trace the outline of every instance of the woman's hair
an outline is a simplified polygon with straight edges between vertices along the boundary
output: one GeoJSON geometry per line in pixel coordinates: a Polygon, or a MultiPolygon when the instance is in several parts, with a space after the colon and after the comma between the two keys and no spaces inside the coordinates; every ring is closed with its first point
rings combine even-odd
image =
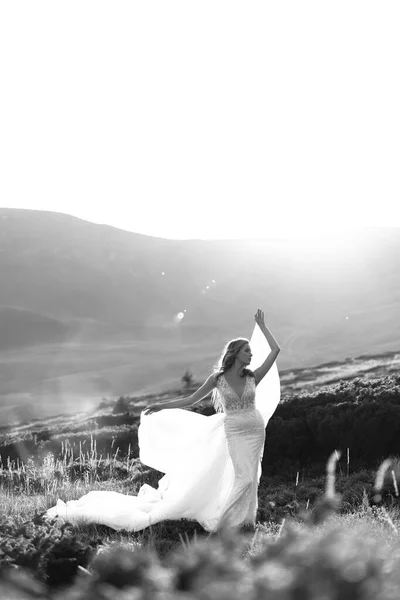
{"type": "MultiPolygon", "coordinates": [[[[217,386],[218,378],[232,367],[238,354],[243,346],[249,343],[248,338],[235,338],[227,343],[224,348],[218,362],[214,367],[214,372],[215,384],[217,386]]],[[[216,386],[212,393],[212,403],[216,411],[222,410],[222,406],[219,397],[219,393],[216,386]]],[[[254,373],[249,368],[244,368],[241,377],[249,376],[254,377],[254,373]]]]}

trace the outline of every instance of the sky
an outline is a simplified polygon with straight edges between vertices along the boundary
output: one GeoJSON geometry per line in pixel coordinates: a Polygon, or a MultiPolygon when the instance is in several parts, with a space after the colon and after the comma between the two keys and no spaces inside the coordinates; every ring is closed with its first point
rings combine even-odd
{"type": "Polygon", "coordinates": [[[70,0],[66,2],[21,0],[0,3],[0,162],[0,206],[56,211],[135,232],[175,239],[205,239],[308,235],[325,230],[375,225],[400,226],[400,110],[400,4],[398,0],[270,1],[169,0],[135,1],[70,0]]]}

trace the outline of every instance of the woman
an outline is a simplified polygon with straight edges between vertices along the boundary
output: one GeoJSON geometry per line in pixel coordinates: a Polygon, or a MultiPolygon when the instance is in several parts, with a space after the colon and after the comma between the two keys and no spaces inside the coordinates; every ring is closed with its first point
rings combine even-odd
{"type": "Polygon", "coordinates": [[[219,367],[196,392],[187,398],[150,406],[142,412],[139,433],[140,460],[145,464],[165,473],[158,483],[157,490],[146,484],[141,487],[137,496],[129,496],[115,492],[91,492],[77,501],[60,502],[46,513],[52,517],[58,516],[69,521],[85,520],[105,524],[115,529],[139,530],[166,519],[196,519],[207,531],[214,531],[225,525],[240,526],[255,523],[257,507],[257,491],[261,470],[261,461],[265,438],[265,428],[279,401],[279,378],[275,363],[280,348],[265,324],[263,312],[259,309],[255,316],[256,325],[250,342],[244,338],[235,339],[227,344],[221,357],[219,367]],[[194,405],[210,394],[217,413],[210,417],[181,409],[194,405]],[[252,372],[248,367],[253,358],[257,363],[268,349],[268,355],[259,367],[252,372]]]}

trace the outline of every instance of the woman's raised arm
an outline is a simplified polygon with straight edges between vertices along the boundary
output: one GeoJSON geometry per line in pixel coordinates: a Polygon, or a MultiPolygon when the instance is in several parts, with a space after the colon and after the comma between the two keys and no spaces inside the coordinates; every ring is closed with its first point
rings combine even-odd
{"type": "Polygon", "coordinates": [[[272,334],[269,330],[265,323],[264,318],[264,313],[259,308],[255,316],[255,320],[258,325],[263,333],[271,349],[269,354],[261,366],[254,370],[255,380],[256,386],[263,379],[270,369],[274,363],[277,357],[280,352],[280,348],[277,342],[272,334]]]}

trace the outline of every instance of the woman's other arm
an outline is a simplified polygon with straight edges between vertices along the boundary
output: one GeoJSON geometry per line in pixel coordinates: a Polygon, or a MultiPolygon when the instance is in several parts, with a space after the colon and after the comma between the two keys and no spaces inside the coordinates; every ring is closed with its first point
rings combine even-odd
{"type": "Polygon", "coordinates": [[[175,408],[186,408],[193,405],[201,400],[207,396],[211,393],[215,386],[215,375],[211,374],[200,388],[190,396],[177,400],[168,401],[164,403],[159,403],[151,405],[144,410],[145,415],[151,414],[160,410],[175,408]]]}

